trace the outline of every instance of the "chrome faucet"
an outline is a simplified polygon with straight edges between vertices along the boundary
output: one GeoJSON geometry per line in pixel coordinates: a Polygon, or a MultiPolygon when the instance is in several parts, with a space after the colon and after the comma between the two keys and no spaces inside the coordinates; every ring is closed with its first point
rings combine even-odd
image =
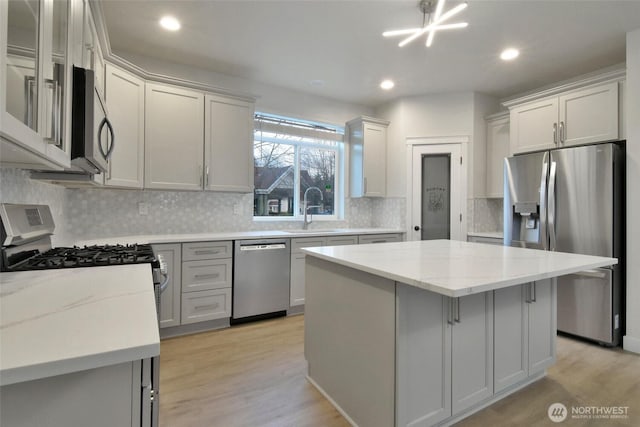
{"type": "Polygon", "coordinates": [[[313,186],[308,188],[307,188],[304,194],[303,200],[304,214],[303,230],[307,230],[308,226],[312,221],[312,214],[309,214],[311,218],[309,221],[307,218],[308,210],[312,208],[322,207],[319,205],[308,206],[307,197],[308,192],[311,190],[317,190],[320,194],[321,200],[323,200],[323,194],[321,190],[317,187],[313,186]]]}

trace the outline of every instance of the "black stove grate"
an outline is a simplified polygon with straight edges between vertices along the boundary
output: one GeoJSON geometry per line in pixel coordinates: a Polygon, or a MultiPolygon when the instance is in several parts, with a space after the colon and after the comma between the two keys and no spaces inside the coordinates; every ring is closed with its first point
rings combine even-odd
{"type": "Polygon", "coordinates": [[[66,247],[54,248],[7,267],[7,271],[22,271],[100,266],[151,263],[153,268],[159,268],[159,263],[153,253],[151,245],[145,244],[136,244],[132,245],[102,245],[79,247],[66,247]]]}

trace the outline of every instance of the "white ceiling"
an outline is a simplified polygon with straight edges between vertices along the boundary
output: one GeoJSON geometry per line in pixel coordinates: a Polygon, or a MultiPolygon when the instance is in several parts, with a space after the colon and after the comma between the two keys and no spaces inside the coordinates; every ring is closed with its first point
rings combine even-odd
{"type": "MultiPolygon", "coordinates": [[[[425,48],[424,37],[402,48],[397,47],[398,39],[385,39],[380,35],[385,30],[420,26],[423,18],[416,1],[394,0],[280,0],[203,0],[197,1],[101,0],[112,50],[115,54],[126,52],[189,65],[239,77],[350,102],[374,106],[400,96],[457,91],[478,91],[501,98],[623,62],[625,58],[625,32],[640,28],[640,0],[617,1],[563,0],[548,1],[536,0],[470,0],[468,8],[451,21],[469,21],[469,28],[436,33],[433,47],[425,48]],[[172,14],[182,22],[182,29],[174,34],[163,30],[156,23],[163,14],[172,14]],[[498,59],[500,51],[509,46],[520,48],[521,56],[510,64],[498,59]],[[395,79],[396,86],[391,92],[383,92],[378,85],[383,78],[395,79]]],[[[458,3],[454,0],[448,0],[445,10],[458,3]]]]}

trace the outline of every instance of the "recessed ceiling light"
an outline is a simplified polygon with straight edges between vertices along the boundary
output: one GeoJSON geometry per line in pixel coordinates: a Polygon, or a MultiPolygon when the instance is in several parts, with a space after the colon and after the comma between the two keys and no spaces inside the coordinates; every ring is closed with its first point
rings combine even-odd
{"type": "Polygon", "coordinates": [[[507,61],[512,60],[518,57],[519,56],[519,52],[517,49],[513,48],[507,48],[509,49],[505,49],[500,55],[500,59],[507,61]]]}
{"type": "Polygon", "coordinates": [[[388,80],[384,80],[380,83],[380,87],[385,90],[389,90],[393,88],[395,85],[395,84],[392,80],[386,79],[388,80]]]}
{"type": "Polygon", "coordinates": [[[179,21],[175,18],[171,16],[165,16],[161,18],[159,22],[162,27],[167,30],[172,31],[176,31],[180,29],[181,25],[179,21]]]}

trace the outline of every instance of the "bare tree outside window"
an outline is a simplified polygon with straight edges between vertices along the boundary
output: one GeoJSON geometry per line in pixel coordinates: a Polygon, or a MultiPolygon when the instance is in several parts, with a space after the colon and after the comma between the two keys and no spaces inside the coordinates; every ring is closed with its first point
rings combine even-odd
{"type": "Polygon", "coordinates": [[[336,130],[322,127],[318,131],[318,126],[304,122],[296,122],[291,119],[273,118],[257,114],[257,123],[254,135],[254,217],[273,217],[277,216],[292,217],[303,215],[303,193],[310,187],[316,187],[322,191],[322,199],[318,191],[308,192],[308,205],[314,207],[308,212],[318,215],[332,216],[336,214],[336,170],[339,160],[339,143],[336,139],[336,130]],[[274,121],[279,130],[274,132],[274,121]],[[264,126],[261,120],[269,124],[264,126]]]}

